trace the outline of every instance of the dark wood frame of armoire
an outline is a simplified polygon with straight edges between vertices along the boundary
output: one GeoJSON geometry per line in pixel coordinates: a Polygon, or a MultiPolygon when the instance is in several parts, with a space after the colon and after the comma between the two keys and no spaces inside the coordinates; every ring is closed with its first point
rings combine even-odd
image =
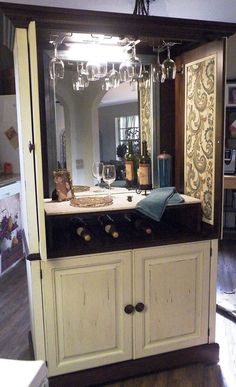
{"type": "MultiPolygon", "coordinates": [[[[144,37],[149,41],[158,39],[183,41],[183,44],[174,46],[172,53],[174,58],[189,50],[198,47],[204,43],[223,39],[233,34],[236,30],[236,24],[226,23],[158,17],[88,11],[36,6],[29,6],[6,3],[0,3],[0,9],[10,19],[14,26],[27,28],[30,21],[36,21],[38,44],[39,69],[42,68],[42,51],[45,47],[41,38],[43,31],[53,30],[98,33],[123,36],[144,37]]],[[[51,386],[76,385],[80,380],[79,385],[101,384],[107,381],[114,381],[120,379],[144,374],[195,362],[216,363],[218,359],[219,349],[218,344],[213,343],[145,358],[105,366],[50,378],[51,386]]],[[[183,92],[177,76],[176,87],[173,83],[167,82],[162,85],[160,93],[161,97],[160,123],[161,129],[161,147],[173,155],[176,160],[175,177],[176,188],[181,191],[183,184],[183,162],[184,158],[183,147],[183,106],[177,101],[177,107],[175,111],[175,100],[183,92]]],[[[42,74],[39,70],[41,121],[43,129],[45,121],[44,92],[42,74]]],[[[218,204],[217,222],[220,222],[222,195],[222,179],[218,179],[216,190],[216,200],[218,204]]],[[[218,107],[222,128],[224,127],[224,96],[222,92],[221,103],[218,107]]],[[[207,231],[209,238],[215,238],[219,236],[220,225],[214,228],[209,226],[207,231]]],[[[218,166],[223,165],[223,137],[221,151],[216,156],[218,166]]],[[[46,135],[42,131],[42,147],[46,150],[46,135]]],[[[47,161],[45,157],[43,168],[46,172],[47,161]]],[[[223,175],[221,167],[217,173],[223,175]]],[[[223,74],[226,69],[222,68],[223,74]]]]}

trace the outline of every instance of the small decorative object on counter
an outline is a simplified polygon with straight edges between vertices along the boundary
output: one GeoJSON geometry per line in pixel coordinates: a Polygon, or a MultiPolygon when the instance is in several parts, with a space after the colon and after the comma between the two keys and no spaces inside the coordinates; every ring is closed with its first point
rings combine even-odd
{"type": "MultiPolygon", "coordinates": [[[[74,196],[70,174],[66,169],[61,169],[63,170],[58,170],[53,172],[55,185],[56,194],[57,194],[58,201],[64,201],[72,199],[74,196]]],[[[54,195],[54,199],[56,197],[55,193],[54,195]]]]}
{"type": "Polygon", "coordinates": [[[127,188],[132,188],[137,186],[137,159],[134,153],[133,149],[133,145],[132,140],[129,140],[128,143],[128,152],[126,156],[125,163],[126,180],[126,184],[127,188]]]}
{"type": "Polygon", "coordinates": [[[152,189],[151,170],[151,159],[148,154],[147,147],[147,141],[144,140],[142,143],[142,154],[139,160],[138,178],[139,182],[139,186],[140,190],[150,190],[152,189]]]}
{"type": "Polygon", "coordinates": [[[99,207],[103,207],[108,206],[113,204],[113,200],[111,196],[109,195],[105,196],[94,196],[86,197],[86,196],[78,198],[72,198],[70,201],[70,205],[74,207],[85,207],[83,208],[89,207],[93,208],[92,207],[96,208],[99,207]]]}
{"type": "Polygon", "coordinates": [[[158,180],[157,178],[158,183],[158,187],[171,187],[172,185],[172,156],[164,151],[157,157],[157,166],[158,180]]]}

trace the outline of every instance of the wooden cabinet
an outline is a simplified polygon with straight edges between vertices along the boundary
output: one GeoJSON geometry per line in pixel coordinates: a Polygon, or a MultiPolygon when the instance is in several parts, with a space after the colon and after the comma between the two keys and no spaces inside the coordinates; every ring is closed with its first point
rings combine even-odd
{"type": "Polygon", "coordinates": [[[55,260],[42,262],[46,336],[46,351],[50,376],[54,375],[152,355],[201,344],[208,343],[209,289],[210,241],[135,250],[55,260]],[[124,310],[127,305],[131,308],[130,313],[124,310]]]}
{"type": "Polygon", "coordinates": [[[132,358],[132,317],[124,312],[124,306],[131,303],[132,292],[131,269],[131,251],[87,256],[42,262],[46,334],[46,348],[48,364],[50,375],[60,374],[125,360],[132,358]]]}
{"type": "Polygon", "coordinates": [[[144,313],[135,313],[135,333],[134,356],[135,358],[147,356],[201,344],[207,343],[208,339],[209,278],[210,252],[210,241],[202,242],[167,246],[156,248],[144,249],[135,251],[134,256],[135,261],[134,270],[134,304],[141,300],[145,305],[144,313]]]}

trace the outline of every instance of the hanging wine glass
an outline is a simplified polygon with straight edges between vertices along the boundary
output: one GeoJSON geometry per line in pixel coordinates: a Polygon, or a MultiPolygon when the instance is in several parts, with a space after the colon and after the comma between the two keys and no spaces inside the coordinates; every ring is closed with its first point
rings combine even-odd
{"type": "MultiPolygon", "coordinates": [[[[86,65],[86,69],[87,77],[89,81],[95,81],[103,77],[107,74],[107,64],[106,60],[102,57],[96,56],[98,57],[93,57],[88,61],[86,65]]],[[[95,46],[92,46],[92,52],[98,52],[96,44],[95,46]]]]}
{"type": "Polygon", "coordinates": [[[120,79],[123,83],[124,82],[128,80],[137,81],[141,75],[142,67],[141,61],[140,60],[136,55],[136,50],[135,43],[133,43],[132,47],[127,50],[127,52],[128,58],[120,64],[119,71],[120,75],[120,79]]]}
{"type": "Polygon", "coordinates": [[[99,78],[98,77],[99,70],[97,61],[93,58],[87,62],[86,67],[87,79],[90,81],[95,81],[99,78]]]}
{"type": "Polygon", "coordinates": [[[101,78],[105,76],[106,76],[107,72],[107,63],[105,59],[101,57],[99,57],[98,59],[97,57],[98,67],[98,72],[96,76],[97,79],[101,78]]]}
{"type": "Polygon", "coordinates": [[[139,84],[141,88],[148,88],[146,87],[150,86],[150,75],[149,71],[144,67],[146,66],[142,66],[142,70],[141,75],[139,79],[139,84]]]}
{"type": "Polygon", "coordinates": [[[83,69],[83,63],[82,65],[78,63],[77,64],[77,70],[72,79],[73,90],[77,91],[84,90],[85,88],[89,86],[89,82],[85,73],[82,69],[83,69]]]}
{"type": "Polygon", "coordinates": [[[140,60],[136,55],[136,47],[134,43],[131,50],[130,64],[127,69],[129,78],[130,78],[133,80],[138,80],[141,75],[142,69],[142,65],[140,60]]]}
{"type": "Polygon", "coordinates": [[[163,62],[163,67],[166,80],[167,79],[175,79],[176,73],[176,65],[174,61],[170,57],[170,44],[167,44],[167,57],[163,62]]]}
{"type": "Polygon", "coordinates": [[[122,62],[121,63],[119,67],[119,71],[120,79],[121,82],[125,82],[129,80],[129,77],[128,68],[130,65],[130,59],[128,58],[126,59],[122,62]]]}
{"type": "Polygon", "coordinates": [[[58,58],[57,47],[58,49],[58,44],[55,42],[53,42],[54,48],[54,57],[50,60],[49,65],[49,71],[50,77],[52,80],[59,79],[63,79],[64,77],[64,62],[60,59],[58,58]]]}
{"type": "Polygon", "coordinates": [[[155,65],[154,64],[153,73],[153,78],[154,82],[159,82],[163,83],[164,82],[166,77],[166,73],[164,67],[164,65],[160,63],[160,48],[157,48],[157,61],[155,65]]]}
{"type": "Polygon", "coordinates": [[[112,85],[110,79],[108,76],[106,76],[103,81],[102,86],[102,90],[108,91],[114,87],[112,85]]]}
{"type": "Polygon", "coordinates": [[[115,70],[115,65],[113,62],[112,67],[112,68],[108,73],[108,77],[112,88],[115,88],[119,86],[120,78],[119,74],[117,70],[115,70]]]}

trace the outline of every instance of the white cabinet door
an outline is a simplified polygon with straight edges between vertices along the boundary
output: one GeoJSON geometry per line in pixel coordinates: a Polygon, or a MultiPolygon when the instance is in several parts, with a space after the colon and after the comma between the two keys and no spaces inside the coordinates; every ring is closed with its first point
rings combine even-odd
{"type": "Polygon", "coordinates": [[[201,242],[144,249],[135,251],[134,262],[134,305],[140,302],[144,303],[145,307],[143,311],[134,313],[135,334],[134,343],[134,357],[137,358],[170,351],[201,344],[208,342],[209,273],[210,257],[210,241],[201,242]]]}
{"type": "Polygon", "coordinates": [[[131,252],[118,252],[104,254],[62,259],[51,260],[47,262],[42,262],[43,276],[43,284],[45,312],[47,357],[50,376],[122,361],[132,358],[132,316],[124,313],[124,307],[132,302],[131,265],[131,252]]]}

